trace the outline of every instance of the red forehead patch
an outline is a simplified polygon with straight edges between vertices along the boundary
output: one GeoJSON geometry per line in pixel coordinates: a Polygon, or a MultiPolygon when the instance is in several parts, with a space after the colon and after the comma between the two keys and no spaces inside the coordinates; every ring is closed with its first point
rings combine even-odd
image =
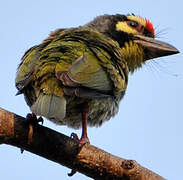
{"type": "Polygon", "coordinates": [[[155,36],[155,31],[153,25],[149,20],[145,19],[146,23],[146,29],[153,35],[153,39],[155,36]]]}

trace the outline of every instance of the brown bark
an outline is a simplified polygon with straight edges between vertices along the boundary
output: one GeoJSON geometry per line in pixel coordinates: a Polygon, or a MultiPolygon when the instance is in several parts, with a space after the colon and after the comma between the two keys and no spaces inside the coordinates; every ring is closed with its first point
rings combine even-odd
{"type": "Polygon", "coordinates": [[[99,180],[114,180],[112,179],[119,180],[163,180],[165,179],[151,171],[143,167],[134,160],[128,160],[114,156],[96,147],[86,143],[83,147],[80,147],[77,141],[73,139],[55,131],[45,127],[37,124],[33,126],[27,123],[23,117],[7,111],[0,108],[0,144],[2,143],[12,145],[23,149],[65,166],[84,174],[94,179],[99,180]]]}

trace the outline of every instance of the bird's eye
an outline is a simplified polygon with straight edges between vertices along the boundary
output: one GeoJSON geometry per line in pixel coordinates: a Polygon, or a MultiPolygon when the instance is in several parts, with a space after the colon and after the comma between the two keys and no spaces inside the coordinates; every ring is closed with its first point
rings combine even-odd
{"type": "Polygon", "coordinates": [[[128,25],[134,28],[138,28],[139,26],[139,24],[135,21],[128,21],[128,23],[127,21],[128,25]]]}

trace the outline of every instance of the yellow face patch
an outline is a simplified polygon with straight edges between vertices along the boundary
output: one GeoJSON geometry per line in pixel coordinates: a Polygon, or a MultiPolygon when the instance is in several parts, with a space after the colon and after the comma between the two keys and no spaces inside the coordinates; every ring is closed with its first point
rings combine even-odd
{"type": "Polygon", "coordinates": [[[135,21],[139,23],[143,26],[145,27],[146,25],[146,20],[144,18],[136,16],[130,15],[132,16],[127,16],[128,20],[130,20],[135,21]]]}
{"type": "MultiPolygon", "coordinates": [[[[117,31],[121,31],[125,32],[129,34],[140,34],[140,32],[136,29],[132,27],[130,27],[127,23],[127,21],[119,21],[116,25],[116,29],[117,31]]],[[[135,21],[139,23],[140,24],[145,27],[146,25],[146,20],[143,18],[135,16],[129,15],[131,16],[127,16],[128,20],[135,21]]]]}

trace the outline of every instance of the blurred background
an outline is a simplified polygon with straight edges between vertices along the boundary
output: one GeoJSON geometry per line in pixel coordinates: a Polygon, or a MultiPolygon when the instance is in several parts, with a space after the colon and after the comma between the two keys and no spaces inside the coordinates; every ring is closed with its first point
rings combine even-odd
{"type": "MultiPolygon", "coordinates": [[[[183,62],[182,53],[179,54],[150,61],[141,69],[129,76],[129,83],[126,95],[120,105],[120,111],[116,117],[107,122],[101,128],[89,128],[88,133],[91,144],[101,148],[117,156],[138,161],[142,165],[170,180],[183,179],[182,171],[183,151],[183,109],[183,74],[182,70],[183,66],[183,62]]],[[[0,3],[0,45],[1,49],[0,58],[0,88],[0,107],[24,116],[30,111],[24,100],[23,96],[15,96],[17,90],[14,85],[16,70],[21,58],[26,50],[32,46],[38,44],[47,37],[50,32],[58,28],[74,27],[85,24],[98,15],[119,13],[124,14],[133,13],[149,19],[154,24],[158,39],[165,41],[172,44],[182,52],[183,50],[183,34],[182,11],[183,4],[181,0],[167,1],[148,1],[144,0],[132,1],[124,1],[118,0],[108,1],[104,0],[80,1],[69,0],[65,1],[57,0],[47,1],[43,0],[31,1],[19,0],[13,1],[7,0],[0,3]]],[[[20,153],[20,149],[10,146],[0,145],[0,167],[1,179],[27,180],[38,179],[48,180],[53,179],[85,180],[90,178],[78,173],[71,178],[67,176],[69,169],[25,151],[23,155],[20,153]]],[[[81,130],[76,131],[67,127],[57,126],[45,119],[44,125],[65,134],[69,136],[72,132],[76,132],[80,136],[81,130]]]]}

